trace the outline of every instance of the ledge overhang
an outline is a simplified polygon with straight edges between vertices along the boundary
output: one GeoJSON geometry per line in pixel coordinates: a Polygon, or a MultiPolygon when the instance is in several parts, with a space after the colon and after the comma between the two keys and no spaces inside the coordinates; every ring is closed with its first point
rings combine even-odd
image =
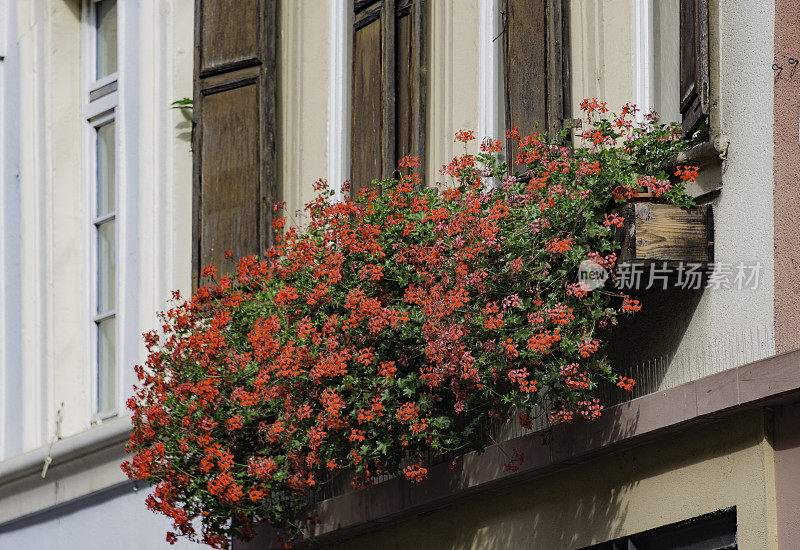
{"type": "MultiPolygon", "coordinates": [[[[607,408],[598,420],[590,421],[581,420],[533,433],[487,447],[483,454],[467,453],[455,468],[440,464],[430,467],[426,481],[417,484],[395,478],[366,489],[345,494],[317,503],[313,511],[318,521],[308,529],[318,542],[328,543],[353,537],[414,515],[445,507],[467,496],[486,491],[501,491],[510,486],[612,453],[704,423],[708,423],[760,407],[778,406],[800,400],[800,350],[795,350],[734,368],[665,390],[607,408]],[[524,454],[524,460],[514,472],[504,468],[515,450],[524,454]]],[[[235,550],[264,550],[277,548],[270,533],[263,532],[250,543],[236,541],[235,550]]]]}

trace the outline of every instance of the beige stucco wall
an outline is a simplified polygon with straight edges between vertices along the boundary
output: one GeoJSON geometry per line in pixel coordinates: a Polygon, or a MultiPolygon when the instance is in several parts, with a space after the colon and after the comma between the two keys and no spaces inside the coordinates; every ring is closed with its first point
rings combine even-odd
{"type": "MultiPolygon", "coordinates": [[[[714,207],[714,225],[715,261],[730,264],[762,265],[757,289],[709,289],[694,297],[676,296],[674,301],[661,303],[664,313],[651,323],[647,340],[658,343],[658,333],[664,334],[663,342],[670,342],[661,353],[674,353],[678,363],[697,356],[695,378],[733,364],[728,358],[739,349],[739,363],[774,353],[773,318],[774,307],[773,156],[773,99],[774,77],[772,70],[775,4],[773,0],[756,3],[738,0],[710,2],[709,12],[712,101],[712,134],[730,140],[726,160],[716,168],[708,168],[705,180],[692,191],[699,192],[721,187],[719,193],[705,198],[714,207]]],[[[644,358],[652,355],[637,350],[644,358]]]]}
{"type": "Polygon", "coordinates": [[[429,3],[429,23],[427,34],[429,47],[428,92],[426,174],[428,184],[439,181],[445,181],[439,170],[455,156],[464,152],[463,143],[454,143],[453,137],[456,131],[463,129],[477,131],[479,111],[478,24],[479,0],[441,0],[429,3]]]}
{"type": "Polygon", "coordinates": [[[20,153],[22,268],[21,287],[22,317],[22,413],[21,424],[23,449],[30,449],[43,444],[47,434],[47,420],[53,417],[60,401],[69,401],[69,411],[63,424],[66,431],[83,429],[88,423],[85,413],[84,366],[87,360],[79,318],[84,307],[80,290],[84,284],[82,167],[81,162],[81,82],[75,77],[80,74],[80,15],[78,1],[49,0],[41,2],[24,2],[18,7],[20,60],[20,153]]]}
{"type": "MultiPolygon", "coordinates": [[[[79,0],[30,0],[18,2],[18,18],[20,122],[18,133],[20,151],[21,241],[22,364],[18,366],[22,377],[20,428],[23,448],[0,453],[8,458],[16,452],[33,450],[47,443],[55,431],[56,413],[63,402],[62,437],[90,429],[92,415],[90,403],[91,355],[88,344],[91,325],[87,308],[89,287],[89,232],[84,141],[81,16],[79,0]]],[[[121,393],[127,394],[135,378],[132,365],[146,355],[139,334],[158,325],[155,313],[164,307],[173,289],[189,290],[191,253],[191,172],[190,123],[183,114],[168,107],[173,100],[192,95],[193,0],[178,0],[167,3],[146,3],[120,17],[120,42],[128,44],[119,59],[136,60],[139,74],[122,73],[120,77],[117,154],[120,196],[128,194],[125,228],[118,224],[118,244],[127,231],[129,245],[125,259],[120,255],[117,272],[121,279],[123,261],[129,268],[117,303],[130,299],[124,314],[131,321],[117,343],[125,348],[125,360],[119,365],[121,393]]],[[[124,398],[118,404],[124,415],[124,398]]]]}
{"type": "Polygon", "coordinates": [[[570,35],[572,110],[575,117],[581,116],[579,105],[583,99],[596,97],[607,102],[610,110],[618,112],[622,105],[632,101],[633,89],[633,23],[632,0],[571,0],[570,5],[570,35]]]}
{"type": "Polygon", "coordinates": [[[81,69],[80,41],[74,41],[75,34],[80,32],[80,1],[50,1],[49,24],[43,57],[48,67],[43,92],[49,96],[44,102],[45,110],[37,118],[44,123],[43,132],[37,137],[45,137],[47,158],[36,181],[43,186],[46,216],[44,223],[43,248],[34,248],[31,252],[44,258],[43,272],[37,274],[44,279],[44,293],[37,296],[34,303],[47,306],[44,312],[48,320],[44,327],[46,346],[39,342],[34,343],[43,353],[43,373],[47,383],[42,394],[43,418],[51,419],[61,403],[65,403],[64,430],[74,432],[86,428],[86,419],[80,406],[85,406],[86,390],[84,368],[88,358],[83,347],[74,344],[84,341],[86,323],[74,322],[77,313],[83,310],[83,293],[75,291],[85,286],[84,255],[76,251],[76,244],[82,244],[85,230],[83,180],[81,145],[83,127],[80,114],[82,105],[81,82],[74,77],[81,69]],[[76,394],[83,398],[76,401],[76,394]]]}
{"type": "Polygon", "coordinates": [[[773,481],[771,474],[772,451],[764,436],[764,419],[759,411],[746,416],[720,421],[633,449],[608,456],[500,491],[484,493],[456,504],[329,547],[352,550],[362,549],[475,550],[525,548],[570,550],[640,532],[733,506],[737,508],[738,540],[740,550],[776,549],[773,481]]]}
{"type": "Polygon", "coordinates": [[[304,206],[314,198],[313,183],[319,179],[327,176],[328,151],[329,39],[329,18],[330,8],[328,0],[283,0],[280,7],[279,74],[280,87],[279,98],[279,131],[277,136],[279,163],[279,199],[287,202],[284,211],[290,224],[303,225],[304,206]]]}
{"type": "MultiPolygon", "coordinates": [[[[194,43],[193,26],[194,0],[173,0],[169,2],[138,3],[138,26],[141,33],[136,54],[139,58],[140,70],[135,92],[138,96],[138,181],[130,183],[136,186],[138,205],[136,213],[138,217],[137,320],[142,330],[129,335],[138,352],[138,361],[143,362],[147,357],[139,333],[160,326],[156,313],[163,310],[174,289],[188,297],[191,289],[192,178],[191,113],[170,108],[170,103],[182,97],[192,97],[194,43]]],[[[126,388],[136,382],[132,370],[126,364],[126,388]]]]}

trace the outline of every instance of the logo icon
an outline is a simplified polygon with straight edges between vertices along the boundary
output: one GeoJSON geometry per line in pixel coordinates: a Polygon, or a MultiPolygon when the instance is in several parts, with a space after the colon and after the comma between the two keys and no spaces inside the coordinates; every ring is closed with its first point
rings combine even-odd
{"type": "Polygon", "coordinates": [[[590,260],[583,260],[579,266],[578,275],[578,283],[584,291],[591,291],[603,287],[609,276],[606,269],[597,263],[590,260]]]}

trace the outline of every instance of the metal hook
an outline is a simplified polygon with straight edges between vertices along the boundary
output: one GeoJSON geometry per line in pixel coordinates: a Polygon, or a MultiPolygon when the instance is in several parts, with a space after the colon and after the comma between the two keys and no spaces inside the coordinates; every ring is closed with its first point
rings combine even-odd
{"type": "Polygon", "coordinates": [[[497,41],[506,31],[506,24],[505,11],[501,10],[499,10],[500,16],[501,14],[502,26],[502,31],[493,39],[493,43],[497,41]]]}
{"type": "Polygon", "coordinates": [[[772,68],[775,71],[780,71],[784,68],[783,67],[778,65],[777,63],[773,63],[772,68]]]}

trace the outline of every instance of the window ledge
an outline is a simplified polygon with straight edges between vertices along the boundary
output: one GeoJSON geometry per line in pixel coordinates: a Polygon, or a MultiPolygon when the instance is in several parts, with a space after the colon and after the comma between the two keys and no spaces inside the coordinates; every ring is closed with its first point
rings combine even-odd
{"type": "Polygon", "coordinates": [[[661,168],[670,173],[674,172],[675,168],[679,165],[692,165],[701,168],[714,164],[718,165],[727,159],[729,140],[726,136],[722,135],[696,145],[685,151],[679,153],[670,159],[661,164],[661,168]]]}
{"type": "MultiPolygon", "coordinates": [[[[56,441],[50,450],[49,455],[52,460],[50,468],[69,462],[105,448],[124,443],[128,439],[131,432],[131,424],[130,417],[125,416],[111,419],[80,433],[56,441]]],[[[19,455],[0,462],[0,487],[22,478],[40,476],[45,460],[48,456],[48,445],[44,445],[36,450],[19,455]]],[[[87,468],[91,463],[86,463],[87,468]]]]}

